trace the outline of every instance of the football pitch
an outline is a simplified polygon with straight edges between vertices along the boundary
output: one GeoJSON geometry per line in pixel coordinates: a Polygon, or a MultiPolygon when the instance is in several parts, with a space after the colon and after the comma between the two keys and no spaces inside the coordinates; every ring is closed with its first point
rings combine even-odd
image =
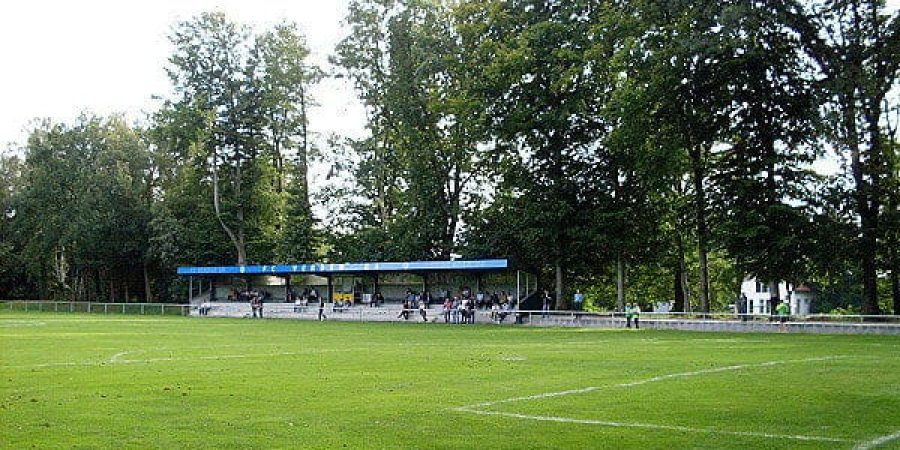
{"type": "Polygon", "coordinates": [[[16,448],[630,448],[900,448],[900,337],[709,333],[516,327],[511,326],[332,322],[0,312],[0,448],[16,448]]]}

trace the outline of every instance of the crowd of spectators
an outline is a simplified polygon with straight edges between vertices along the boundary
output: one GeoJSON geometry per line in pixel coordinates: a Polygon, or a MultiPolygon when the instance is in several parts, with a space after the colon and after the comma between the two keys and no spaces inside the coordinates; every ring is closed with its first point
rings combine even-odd
{"type": "MultiPolygon", "coordinates": [[[[474,294],[469,287],[462,287],[456,296],[449,290],[440,292],[436,298],[429,290],[418,292],[408,288],[402,302],[402,308],[397,317],[408,321],[413,313],[417,313],[423,322],[429,321],[428,313],[433,305],[440,305],[440,314],[432,316],[432,321],[437,323],[442,317],[445,324],[475,324],[477,311],[490,311],[490,320],[494,323],[501,324],[516,309],[513,293],[505,291],[480,291],[474,294]]],[[[318,307],[320,320],[324,320],[325,300],[315,287],[306,287],[300,292],[289,288],[286,301],[293,304],[293,312],[298,313],[306,311],[310,305],[318,307]]],[[[228,299],[250,303],[252,318],[263,318],[263,304],[271,299],[271,292],[249,288],[239,292],[234,291],[228,299]]],[[[352,306],[352,301],[337,301],[332,303],[332,312],[341,312],[352,306]]],[[[369,305],[373,307],[384,303],[384,296],[377,291],[371,298],[369,305]]]]}

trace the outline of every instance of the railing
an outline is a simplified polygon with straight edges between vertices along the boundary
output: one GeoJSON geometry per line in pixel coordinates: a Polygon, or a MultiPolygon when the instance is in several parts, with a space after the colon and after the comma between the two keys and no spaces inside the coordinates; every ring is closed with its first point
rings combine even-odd
{"type": "MultiPolygon", "coordinates": [[[[56,312],[66,313],[157,315],[171,315],[186,316],[197,312],[199,305],[151,303],[121,303],[65,302],[29,300],[25,301],[0,301],[0,311],[56,312]]],[[[622,312],[594,312],[563,310],[514,310],[502,311],[507,318],[503,323],[546,322],[570,321],[576,323],[606,320],[623,319],[627,316],[622,312]]],[[[641,312],[640,320],[674,321],[683,320],[714,322],[769,322],[779,320],[778,316],[766,314],[746,314],[742,315],[726,312],[701,313],[697,312],[641,312]]],[[[382,307],[372,308],[362,304],[335,311],[332,303],[326,303],[324,313],[328,318],[353,321],[406,321],[399,317],[401,308],[382,307]]],[[[796,323],[835,323],[900,324],[900,315],[843,315],[811,314],[789,316],[788,321],[796,323]]],[[[318,304],[310,304],[302,309],[290,303],[265,303],[264,308],[264,317],[318,319],[318,304]]],[[[251,316],[251,310],[247,303],[220,303],[212,303],[211,315],[232,317],[251,316]]],[[[442,305],[434,304],[425,311],[428,321],[443,322],[442,305]]],[[[477,310],[478,323],[489,322],[490,309],[477,310]]],[[[410,309],[408,322],[423,321],[417,309],[410,309]]]]}
{"type": "MultiPolygon", "coordinates": [[[[767,314],[738,314],[727,312],[712,312],[708,313],[696,312],[640,312],[640,320],[696,320],[719,321],[754,321],[761,322],[778,321],[780,316],[767,314]]],[[[810,314],[808,315],[791,315],[787,317],[790,322],[817,322],[840,323],[889,323],[900,324],[900,315],[845,315],[823,314],[810,314]]],[[[561,319],[565,318],[576,319],[599,319],[626,318],[626,312],[595,312],[560,310],[553,310],[546,312],[538,310],[523,310],[519,313],[530,316],[561,319]]]]}
{"type": "Polygon", "coordinates": [[[151,315],[173,315],[188,316],[192,305],[156,303],[112,303],[78,302],[36,301],[0,301],[0,311],[54,312],[65,313],[116,314],[151,315]]]}

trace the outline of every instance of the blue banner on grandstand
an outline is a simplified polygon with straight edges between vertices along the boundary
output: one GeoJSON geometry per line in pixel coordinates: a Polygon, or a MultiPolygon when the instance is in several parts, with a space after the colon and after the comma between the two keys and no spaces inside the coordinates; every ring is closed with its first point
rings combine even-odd
{"type": "Polygon", "coordinates": [[[431,271],[459,271],[502,270],[508,268],[508,261],[504,259],[492,260],[440,261],[386,262],[349,263],[343,264],[315,264],[269,265],[225,266],[201,267],[179,267],[176,272],[180,275],[246,275],[324,274],[390,272],[431,271]]]}

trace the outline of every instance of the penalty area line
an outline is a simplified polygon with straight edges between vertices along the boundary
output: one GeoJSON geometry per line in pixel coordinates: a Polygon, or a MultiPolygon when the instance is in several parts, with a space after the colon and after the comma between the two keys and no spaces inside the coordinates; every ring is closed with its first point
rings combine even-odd
{"type": "Polygon", "coordinates": [[[868,450],[882,445],[892,441],[900,439],[900,430],[891,434],[878,437],[869,441],[863,442],[854,447],[854,450],[868,450]]]}
{"type": "Polygon", "coordinates": [[[849,358],[850,356],[837,355],[833,356],[788,360],[779,360],[756,363],[726,366],[704,369],[693,371],[667,374],[640,380],[612,385],[602,386],[591,386],[583,388],[554,392],[544,393],[484,402],[462,406],[454,409],[459,410],[468,410],[478,408],[484,408],[500,404],[580,394],[586,393],[602,389],[621,388],[631,387],[678,378],[682,378],[754,368],[768,367],[793,363],[799,363],[836,360],[849,358]]]}
{"type": "MultiPolygon", "coordinates": [[[[510,398],[479,403],[453,408],[453,411],[482,415],[498,416],[530,420],[627,428],[638,428],[695,433],[716,434],[762,438],[826,442],[859,442],[851,439],[811,435],[793,435],[746,431],[733,431],[710,428],[694,428],[686,426],[622,422],[549,416],[531,415],[487,410],[483,409],[496,405],[515,402],[582,394],[604,389],[627,388],[678,378],[682,378],[754,368],[769,367],[787,364],[836,360],[850,358],[850,356],[836,355],[832,356],[787,360],[778,360],[756,363],[735,365],[667,374],[635,381],[605,386],[596,386],[510,398]]],[[[858,449],[865,450],[900,437],[900,432],[858,445],[858,449]]]]}
{"type": "Polygon", "coordinates": [[[603,426],[621,428],[635,428],[693,433],[714,434],[761,438],[824,442],[855,442],[849,439],[810,435],[792,435],[745,431],[733,431],[710,428],[695,428],[683,426],[611,421],[584,419],[577,419],[564,417],[531,415],[493,411],[478,410],[462,407],[454,410],[481,415],[489,415],[531,420],[565,423],[603,426]]]}

